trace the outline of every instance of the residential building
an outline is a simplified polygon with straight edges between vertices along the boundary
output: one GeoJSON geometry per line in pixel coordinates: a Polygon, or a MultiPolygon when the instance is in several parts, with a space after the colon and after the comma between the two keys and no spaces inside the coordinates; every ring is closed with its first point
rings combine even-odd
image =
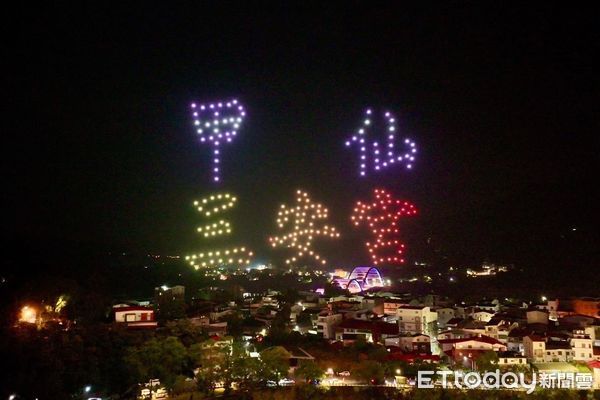
{"type": "Polygon", "coordinates": [[[528,335],[523,337],[523,344],[524,354],[527,359],[531,362],[544,362],[544,358],[546,350],[546,338],[536,335],[528,335]]]}
{"type": "Polygon", "coordinates": [[[570,346],[573,352],[573,360],[578,361],[582,361],[586,362],[594,359],[593,341],[590,336],[586,334],[584,330],[577,330],[573,332],[573,335],[570,340],[570,346]]]}
{"type": "Polygon", "coordinates": [[[132,306],[124,304],[113,306],[113,310],[115,315],[115,322],[119,323],[123,323],[127,325],[127,327],[134,328],[155,328],[157,324],[155,317],[154,309],[143,306],[132,306]]]}
{"type": "Polygon", "coordinates": [[[481,355],[489,351],[502,352],[507,351],[506,345],[495,339],[482,335],[483,336],[458,339],[451,339],[437,340],[445,357],[453,364],[463,366],[467,368],[474,368],[477,360],[481,355]]]}
{"type": "Polygon", "coordinates": [[[318,316],[317,325],[317,334],[322,336],[324,339],[331,340],[335,340],[335,328],[341,323],[343,319],[343,315],[339,313],[334,314],[334,313],[322,313],[318,316]]]}
{"type": "Polygon", "coordinates": [[[435,311],[431,311],[430,307],[426,306],[403,306],[396,308],[399,330],[401,333],[422,334],[437,337],[437,314],[435,311]]]}
{"type": "Polygon", "coordinates": [[[336,340],[342,341],[346,345],[351,344],[358,339],[361,338],[368,342],[381,343],[385,343],[385,339],[389,337],[398,335],[398,325],[379,321],[367,321],[352,319],[342,321],[335,329],[336,333],[336,340]]]}
{"type": "Polygon", "coordinates": [[[438,308],[436,309],[437,315],[438,327],[443,329],[447,327],[447,323],[455,317],[455,312],[454,308],[448,307],[441,307],[443,308],[438,308]]]}
{"type": "Polygon", "coordinates": [[[526,312],[527,320],[527,324],[546,324],[547,326],[549,319],[549,315],[547,312],[539,310],[530,310],[526,312]]]}
{"type": "Polygon", "coordinates": [[[528,367],[527,359],[521,354],[516,352],[507,351],[505,352],[498,352],[498,366],[500,367],[521,366],[528,367]]]}

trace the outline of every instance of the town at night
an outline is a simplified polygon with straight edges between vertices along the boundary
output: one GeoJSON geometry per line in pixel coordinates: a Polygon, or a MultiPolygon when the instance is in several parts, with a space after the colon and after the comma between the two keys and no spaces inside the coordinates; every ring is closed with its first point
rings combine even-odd
{"type": "Polygon", "coordinates": [[[600,399],[600,222],[592,174],[599,170],[598,124],[600,31],[592,8],[548,4],[355,2],[208,2],[186,3],[21,4],[6,21],[7,106],[5,110],[3,255],[0,276],[0,400],[171,400],[600,399]]]}

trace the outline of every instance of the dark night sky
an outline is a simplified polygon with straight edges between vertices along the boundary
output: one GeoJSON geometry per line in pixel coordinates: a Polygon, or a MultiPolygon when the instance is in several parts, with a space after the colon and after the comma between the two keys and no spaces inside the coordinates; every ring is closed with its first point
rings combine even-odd
{"type": "Polygon", "coordinates": [[[239,242],[251,243],[265,259],[266,237],[273,230],[275,207],[291,198],[294,189],[302,187],[327,206],[346,239],[321,249],[335,261],[364,262],[359,232],[352,233],[348,218],[352,203],[378,184],[417,204],[422,213],[404,226],[404,236],[418,258],[424,238],[431,237],[435,246],[477,258],[520,263],[536,268],[549,261],[570,268],[599,249],[596,186],[598,166],[598,69],[599,32],[594,11],[560,9],[541,2],[532,8],[446,4],[417,10],[353,2],[353,7],[319,5],[311,8],[273,7],[179,8],[138,3],[137,7],[51,8],[18,11],[10,17],[4,37],[9,49],[4,59],[11,71],[3,75],[6,99],[2,164],[5,207],[4,240],[65,246],[93,245],[98,248],[185,254],[199,247],[192,199],[211,191],[209,148],[198,145],[187,108],[190,101],[237,97],[248,107],[248,117],[237,140],[224,150],[223,188],[236,193],[241,201],[233,220],[239,242]],[[388,107],[397,113],[400,128],[416,139],[422,151],[412,173],[397,169],[359,183],[355,156],[343,146],[344,138],[357,126],[365,106],[388,107]]]}

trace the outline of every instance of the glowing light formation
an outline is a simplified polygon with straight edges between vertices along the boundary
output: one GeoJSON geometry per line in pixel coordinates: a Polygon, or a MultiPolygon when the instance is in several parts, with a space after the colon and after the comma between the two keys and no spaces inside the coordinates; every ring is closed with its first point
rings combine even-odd
{"type": "Polygon", "coordinates": [[[206,104],[201,104],[191,103],[194,124],[196,131],[199,136],[201,143],[206,143],[212,145],[213,159],[213,179],[216,183],[220,181],[221,148],[222,143],[230,143],[237,134],[244,119],[246,114],[243,106],[235,99],[229,101],[206,104]]]}
{"type": "Polygon", "coordinates": [[[335,238],[340,236],[335,227],[323,223],[328,217],[328,210],[319,203],[314,203],[306,192],[299,190],[296,193],[296,201],[294,205],[290,206],[282,204],[278,212],[276,222],[280,230],[287,229],[287,232],[280,236],[274,236],[269,238],[272,247],[284,246],[284,247],[295,250],[294,255],[286,260],[286,264],[293,264],[300,258],[305,256],[309,257],[322,264],[326,264],[326,260],[323,258],[312,249],[312,244],[316,236],[335,238]]]}
{"type": "Polygon", "coordinates": [[[358,147],[359,151],[360,165],[360,176],[366,176],[369,169],[376,171],[376,172],[388,167],[399,164],[405,164],[407,169],[411,169],[413,165],[417,151],[416,143],[409,138],[405,138],[401,144],[396,143],[396,118],[388,111],[383,113],[384,130],[385,140],[382,142],[374,140],[370,137],[370,132],[374,126],[374,114],[371,109],[367,109],[365,113],[365,117],[361,126],[345,143],[347,147],[354,145],[358,147]],[[400,151],[400,146],[404,146],[405,151],[400,151]]]}
{"type": "Polygon", "coordinates": [[[374,194],[375,200],[370,203],[357,202],[356,206],[351,217],[354,224],[358,226],[362,223],[366,224],[373,236],[373,240],[365,243],[373,264],[378,265],[383,263],[394,264],[400,264],[405,262],[403,256],[405,245],[399,241],[399,229],[398,225],[401,217],[412,216],[418,212],[415,206],[408,202],[394,199],[391,194],[382,189],[375,189],[374,194]]]}
{"type": "MultiPolygon", "coordinates": [[[[220,218],[216,220],[213,218],[219,216],[235,206],[237,198],[228,193],[221,193],[206,197],[194,202],[194,206],[203,216],[209,220],[206,224],[200,226],[196,230],[206,239],[210,239],[216,237],[230,235],[232,228],[229,222],[220,218]]],[[[221,265],[231,265],[246,266],[250,264],[253,253],[245,247],[236,247],[232,248],[206,251],[184,257],[186,261],[197,270],[200,268],[214,268],[221,265]]]]}

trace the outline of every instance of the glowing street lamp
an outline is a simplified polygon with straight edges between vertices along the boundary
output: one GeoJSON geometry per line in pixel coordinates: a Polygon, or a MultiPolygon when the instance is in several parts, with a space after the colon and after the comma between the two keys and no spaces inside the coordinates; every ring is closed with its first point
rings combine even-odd
{"type": "Polygon", "coordinates": [[[35,308],[25,305],[27,306],[22,307],[20,313],[19,321],[28,323],[35,324],[37,320],[37,311],[35,308]]]}

